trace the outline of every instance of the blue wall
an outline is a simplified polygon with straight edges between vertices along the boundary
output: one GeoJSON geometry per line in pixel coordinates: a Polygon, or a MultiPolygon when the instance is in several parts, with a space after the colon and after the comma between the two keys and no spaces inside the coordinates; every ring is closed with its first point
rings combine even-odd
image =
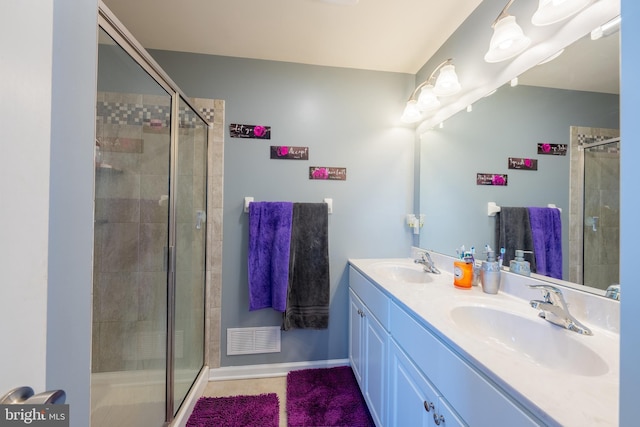
{"type": "Polygon", "coordinates": [[[347,260],[352,258],[409,256],[412,235],[404,223],[405,214],[413,212],[414,173],[413,169],[415,138],[413,129],[401,126],[399,120],[407,96],[413,89],[415,80],[413,75],[316,66],[153,50],[151,54],[188,96],[226,100],[226,119],[224,165],[224,225],[222,287],[221,366],[229,366],[347,358],[348,354],[348,301],[347,260]],[[248,312],[247,263],[248,215],[243,213],[244,196],[252,196],[257,201],[277,201],[321,202],[325,198],[333,198],[334,212],[329,219],[329,246],[331,269],[331,290],[330,325],[328,330],[298,330],[282,332],[282,353],[226,357],[226,328],[280,325],[282,315],[270,309],[248,312]],[[271,125],[271,140],[231,139],[227,128],[230,123],[271,125]],[[269,145],[309,146],[309,161],[269,159],[269,145]],[[310,181],[308,177],[309,166],[347,167],[347,181],[310,181]]]}

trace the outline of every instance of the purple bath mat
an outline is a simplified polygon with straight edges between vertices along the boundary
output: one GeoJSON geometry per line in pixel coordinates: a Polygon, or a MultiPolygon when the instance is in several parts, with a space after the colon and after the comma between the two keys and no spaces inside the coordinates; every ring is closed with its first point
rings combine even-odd
{"type": "Polygon", "coordinates": [[[309,369],[289,372],[287,376],[287,411],[288,427],[327,427],[331,426],[352,427],[373,427],[374,424],[350,366],[341,366],[333,368],[309,369]]]}
{"type": "Polygon", "coordinates": [[[186,427],[279,427],[279,401],[276,393],[258,395],[225,397],[203,397],[198,400],[187,422],[186,427]]]}

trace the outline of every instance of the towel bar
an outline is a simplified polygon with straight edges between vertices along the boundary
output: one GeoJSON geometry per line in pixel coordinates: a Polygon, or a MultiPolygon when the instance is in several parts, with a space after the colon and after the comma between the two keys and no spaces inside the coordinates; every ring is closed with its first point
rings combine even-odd
{"type": "MultiPolygon", "coordinates": [[[[501,210],[500,206],[499,206],[494,202],[488,202],[487,213],[488,211],[488,216],[495,216],[495,214],[501,210]]],[[[548,204],[547,207],[551,208],[555,208],[562,212],[562,209],[557,207],[555,204],[548,204]]]]}
{"type": "MultiPolygon", "coordinates": [[[[244,198],[244,213],[248,213],[249,211],[249,204],[254,201],[254,197],[252,197],[248,196],[244,198]]],[[[332,198],[324,198],[322,201],[328,205],[328,214],[332,214],[333,200],[332,198]]]]}

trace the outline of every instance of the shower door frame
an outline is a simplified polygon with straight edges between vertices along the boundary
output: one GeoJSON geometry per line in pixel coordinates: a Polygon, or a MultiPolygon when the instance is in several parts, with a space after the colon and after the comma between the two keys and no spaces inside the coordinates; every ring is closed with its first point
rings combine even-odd
{"type": "MultiPolygon", "coordinates": [[[[176,196],[177,181],[176,177],[179,123],[179,106],[182,99],[210,130],[212,126],[207,120],[197,109],[184,93],[139,43],[102,1],[99,2],[98,29],[102,29],[172,97],[171,113],[171,149],[169,203],[169,227],[167,303],[167,324],[166,361],[165,426],[169,425],[176,417],[176,409],[174,405],[175,327],[176,263],[176,196]]],[[[194,386],[208,369],[207,363],[208,357],[208,348],[206,344],[208,333],[208,326],[203,317],[204,330],[203,339],[203,363],[199,373],[194,380],[194,386]]],[[[203,283],[205,307],[207,302],[206,284],[203,283]]],[[[205,199],[208,185],[206,178],[208,174],[205,169],[205,199]]],[[[191,390],[182,402],[182,406],[189,399],[189,395],[193,390],[193,385],[191,390]]],[[[206,235],[206,220],[205,222],[205,237],[206,235]]],[[[207,140],[206,152],[209,141],[207,140]]]]}

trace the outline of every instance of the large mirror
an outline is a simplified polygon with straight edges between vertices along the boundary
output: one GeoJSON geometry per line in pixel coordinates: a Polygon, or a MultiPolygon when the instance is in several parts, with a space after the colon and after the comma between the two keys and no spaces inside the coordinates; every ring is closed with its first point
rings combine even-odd
{"type": "Polygon", "coordinates": [[[593,41],[589,34],[566,48],[560,56],[545,64],[538,65],[518,77],[517,85],[505,85],[473,104],[470,112],[462,111],[451,117],[439,127],[422,134],[420,145],[420,213],[425,215],[425,222],[420,234],[420,247],[453,256],[459,246],[474,247],[480,259],[485,245],[495,246],[495,217],[488,214],[489,202],[506,207],[545,207],[551,204],[561,209],[562,235],[562,280],[573,283],[579,288],[601,295],[608,286],[619,282],[619,264],[619,33],[617,32],[593,41]],[[506,175],[506,185],[482,185],[477,182],[478,174],[506,175]],[[537,154],[540,143],[566,150],[563,154],[537,154]],[[513,164],[528,158],[535,161],[535,168],[510,169],[509,158],[513,164]]]}

